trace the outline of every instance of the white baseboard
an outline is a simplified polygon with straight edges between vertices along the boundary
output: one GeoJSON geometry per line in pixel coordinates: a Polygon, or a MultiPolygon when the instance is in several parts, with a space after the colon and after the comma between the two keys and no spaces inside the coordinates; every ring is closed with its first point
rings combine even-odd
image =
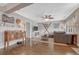
{"type": "Polygon", "coordinates": [[[67,44],[58,43],[54,43],[54,44],[59,45],[67,46],[67,44]]]}
{"type": "MultiPolygon", "coordinates": [[[[9,42],[9,46],[16,44],[18,41],[22,41],[22,39],[18,39],[18,40],[11,41],[9,42]]],[[[0,44],[0,49],[3,48],[4,48],[4,44],[2,44],[1,46],[0,44]]]]}

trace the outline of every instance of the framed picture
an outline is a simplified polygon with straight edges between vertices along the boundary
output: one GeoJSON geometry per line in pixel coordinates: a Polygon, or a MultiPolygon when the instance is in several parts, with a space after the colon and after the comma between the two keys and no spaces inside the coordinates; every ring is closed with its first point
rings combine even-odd
{"type": "Polygon", "coordinates": [[[14,23],[14,17],[9,17],[10,20],[7,22],[11,23],[14,23]]]}
{"type": "Polygon", "coordinates": [[[38,27],[36,26],[34,26],[33,29],[33,31],[38,31],[38,27]]]}
{"type": "Polygon", "coordinates": [[[3,14],[2,17],[2,22],[9,23],[14,23],[14,17],[8,17],[7,15],[3,14]]]}
{"type": "Polygon", "coordinates": [[[59,28],[59,23],[53,23],[54,28],[59,28]]]}
{"type": "Polygon", "coordinates": [[[2,22],[7,22],[7,20],[8,16],[4,14],[2,16],[2,22]]]}

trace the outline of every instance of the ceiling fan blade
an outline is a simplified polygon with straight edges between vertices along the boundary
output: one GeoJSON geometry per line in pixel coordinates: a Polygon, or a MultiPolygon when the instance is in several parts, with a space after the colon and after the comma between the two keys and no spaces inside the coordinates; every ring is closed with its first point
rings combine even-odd
{"type": "Polygon", "coordinates": [[[47,14],[46,16],[45,14],[45,18],[48,18],[47,14]]]}
{"type": "Polygon", "coordinates": [[[53,19],[53,17],[48,18],[51,19],[53,19]]]}
{"type": "Polygon", "coordinates": [[[51,17],[51,15],[48,16],[51,17]]]}
{"type": "Polygon", "coordinates": [[[45,15],[42,17],[40,18],[47,19],[53,19],[52,15],[45,15]]]}

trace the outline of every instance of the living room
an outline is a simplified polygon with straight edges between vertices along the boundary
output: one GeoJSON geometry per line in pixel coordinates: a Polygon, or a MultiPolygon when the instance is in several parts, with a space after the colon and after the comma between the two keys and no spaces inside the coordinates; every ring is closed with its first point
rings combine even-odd
{"type": "Polygon", "coordinates": [[[79,54],[79,47],[78,49],[79,43],[79,39],[78,41],[79,35],[79,31],[78,33],[79,27],[78,29],[79,25],[79,22],[78,24],[79,20],[78,21],[79,17],[79,4],[77,3],[0,3],[0,30],[1,28],[0,33],[0,54],[3,55],[62,55],[60,54],[65,55],[69,54],[71,55],[75,55],[79,54]],[[40,48],[40,52],[39,50],[40,48]]]}

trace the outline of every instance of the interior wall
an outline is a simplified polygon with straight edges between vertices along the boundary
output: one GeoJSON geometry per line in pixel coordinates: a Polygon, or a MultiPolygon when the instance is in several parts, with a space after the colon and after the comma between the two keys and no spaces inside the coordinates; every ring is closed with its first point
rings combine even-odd
{"type": "MultiPolygon", "coordinates": [[[[35,36],[35,31],[33,31],[33,27],[35,26],[39,26],[38,25],[36,22],[32,21],[30,23],[30,38],[35,36]]],[[[37,32],[38,32],[38,31],[37,30],[37,32]]]]}
{"type": "Polygon", "coordinates": [[[65,21],[66,28],[66,32],[72,34],[77,34],[77,46],[79,46],[79,8],[76,10],[66,19],[68,21],[65,21]]]}
{"type": "MultiPolygon", "coordinates": [[[[28,32],[26,32],[29,37],[30,32],[29,34],[30,30],[28,29],[30,25],[28,19],[25,18],[20,15],[16,14],[10,14],[7,16],[14,17],[15,19],[18,18],[24,20],[26,27],[17,27],[17,26],[14,22],[13,26],[14,25],[16,26],[14,27],[13,27],[9,26],[11,27],[5,26],[1,26],[2,14],[5,14],[2,12],[0,12],[0,48],[3,48],[4,46],[4,37],[3,32],[6,30],[26,30],[28,32]]],[[[16,44],[17,41],[22,41],[22,39],[18,39],[20,40],[15,40],[8,42],[11,44],[9,45],[16,44]]],[[[11,25],[13,24],[8,23],[8,25],[11,25]]]]}
{"type": "Polygon", "coordinates": [[[32,28],[33,26],[37,26],[38,27],[38,31],[32,31],[32,36],[35,36],[36,33],[40,33],[38,35],[36,35],[37,36],[40,37],[40,36],[43,36],[44,34],[53,34],[54,33],[54,31],[61,31],[62,32],[62,31],[65,31],[64,23],[61,21],[58,22],[56,21],[56,22],[52,22],[48,28],[48,32],[45,32],[47,30],[44,28],[44,25],[42,23],[34,23],[34,22],[32,22],[32,28]],[[49,32],[49,33],[48,33],[49,32]]]}
{"type": "Polygon", "coordinates": [[[16,18],[16,19],[20,19],[24,21],[25,25],[25,27],[21,29],[24,29],[26,31],[26,35],[29,37],[30,37],[30,20],[20,15],[15,13],[11,13],[10,16],[12,16],[16,18]]]}
{"type": "Polygon", "coordinates": [[[30,23],[26,22],[26,34],[29,39],[30,37],[30,23]]]}

